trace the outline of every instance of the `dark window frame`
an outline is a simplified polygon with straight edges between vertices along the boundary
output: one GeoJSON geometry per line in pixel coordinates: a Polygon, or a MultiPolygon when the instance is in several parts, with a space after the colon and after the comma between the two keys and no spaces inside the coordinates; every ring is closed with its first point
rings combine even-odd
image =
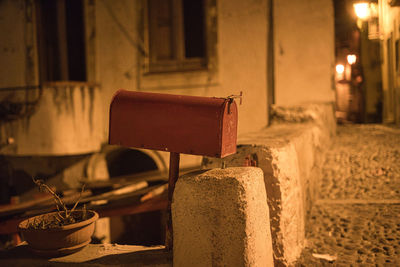
{"type": "MultiPolygon", "coordinates": [[[[160,20],[154,16],[155,11],[151,9],[157,2],[157,0],[145,0],[144,17],[144,36],[147,53],[144,57],[143,67],[145,74],[192,71],[203,70],[207,70],[210,62],[214,60],[210,57],[215,57],[215,52],[211,50],[215,46],[210,43],[214,38],[210,38],[210,30],[207,26],[207,12],[211,1],[207,0],[202,0],[202,9],[200,10],[202,19],[202,28],[200,32],[202,36],[197,40],[202,40],[202,55],[198,56],[191,56],[187,54],[187,50],[184,45],[188,45],[187,40],[184,36],[186,32],[184,19],[185,15],[184,10],[184,3],[190,2],[186,0],[159,0],[171,5],[169,7],[170,16],[166,16],[165,20],[167,25],[165,30],[170,38],[163,43],[154,38],[158,34],[166,34],[156,29],[157,19],[160,24],[160,20]],[[167,51],[157,51],[157,45],[167,46],[167,51]],[[164,58],[161,57],[159,52],[164,52],[164,58]],[[168,34],[168,27],[170,27],[168,34]]],[[[198,50],[192,54],[199,54],[198,50]]],[[[196,40],[193,36],[191,40],[196,40]]],[[[190,0],[194,2],[199,0],[190,0]]],[[[166,48],[161,46],[161,49],[166,48]]]]}
{"type": "Polygon", "coordinates": [[[63,81],[77,81],[84,82],[88,81],[86,46],[86,37],[84,1],[52,0],[37,0],[35,8],[36,10],[36,21],[39,67],[39,77],[40,83],[63,81]]]}

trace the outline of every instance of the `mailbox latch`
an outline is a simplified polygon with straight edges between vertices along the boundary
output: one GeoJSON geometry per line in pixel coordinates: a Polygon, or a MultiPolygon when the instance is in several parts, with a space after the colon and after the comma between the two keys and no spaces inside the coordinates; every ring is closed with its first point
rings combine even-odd
{"type": "Polygon", "coordinates": [[[242,103],[242,98],[243,94],[241,90],[239,95],[231,95],[227,97],[226,98],[227,102],[228,100],[228,114],[232,114],[231,113],[230,107],[233,102],[235,98],[239,98],[240,100],[240,106],[242,103]]]}

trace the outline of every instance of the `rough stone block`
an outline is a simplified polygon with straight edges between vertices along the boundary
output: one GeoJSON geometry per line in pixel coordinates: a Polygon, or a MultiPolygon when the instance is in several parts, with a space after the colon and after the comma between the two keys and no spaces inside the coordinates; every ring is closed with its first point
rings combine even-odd
{"type": "Polygon", "coordinates": [[[273,266],[273,255],[269,221],[269,213],[262,169],[252,167],[239,167],[237,168],[215,169],[187,174],[179,178],[175,189],[172,206],[174,238],[173,258],[174,266],[273,266]]]}

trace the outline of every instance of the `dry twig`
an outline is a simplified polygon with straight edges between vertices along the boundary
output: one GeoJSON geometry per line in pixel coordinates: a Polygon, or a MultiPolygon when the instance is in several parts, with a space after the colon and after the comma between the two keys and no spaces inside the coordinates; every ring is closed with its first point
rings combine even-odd
{"type": "MultiPolygon", "coordinates": [[[[83,185],[79,196],[72,209],[68,210],[68,208],[59,195],[47,185],[45,184],[43,180],[32,178],[33,182],[38,186],[40,190],[44,190],[48,192],[52,195],[56,205],[57,211],[58,209],[57,215],[54,216],[52,220],[46,221],[43,219],[38,222],[35,218],[31,224],[29,225],[33,228],[38,229],[38,228],[43,229],[60,226],[76,222],[77,218],[71,216],[75,210],[82,197],[84,190],[85,185],[83,185]]],[[[86,215],[86,209],[85,207],[82,215],[82,219],[85,219],[86,215]]]]}

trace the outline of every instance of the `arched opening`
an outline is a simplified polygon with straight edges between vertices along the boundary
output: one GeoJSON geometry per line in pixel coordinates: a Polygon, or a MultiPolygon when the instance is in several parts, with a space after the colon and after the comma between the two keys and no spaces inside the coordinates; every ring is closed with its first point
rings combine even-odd
{"type": "Polygon", "coordinates": [[[109,174],[110,178],[120,176],[138,173],[153,170],[157,170],[157,166],[155,162],[151,157],[144,153],[138,150],[121,148],[122,149],[117,149],[110,152],[106,155],[106,160],[109,174]]]}
{"type": "MultiPolygon", "coordinates": [[[[131,215],[127,215],[112,217],[110,219],[110,239],[111,243],[135,245],[159,245],[164,244],[165,234],[165,211],[152,211],[131,215]]],[[[118,148],[109,152],[105,157],[110,179],[118,177],[126,176],[143,172],[152,171],[158,169],[155,159],[143,152],[138,150],[122,148],[118,148]]]]}

